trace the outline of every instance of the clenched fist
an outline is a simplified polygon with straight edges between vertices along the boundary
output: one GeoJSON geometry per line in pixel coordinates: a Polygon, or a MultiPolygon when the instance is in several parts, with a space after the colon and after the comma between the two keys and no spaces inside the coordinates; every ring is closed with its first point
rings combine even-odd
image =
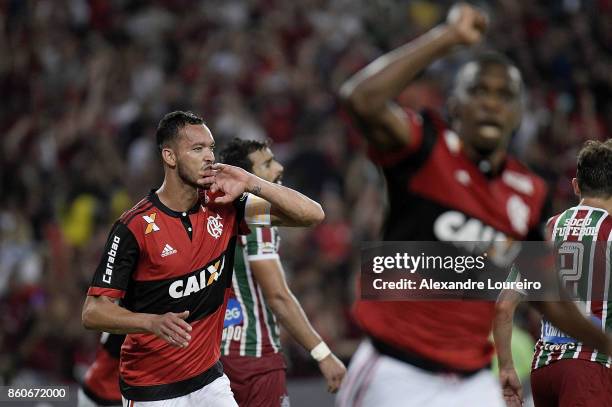
{"type": "Polygon", "coordinates": [[[451,9],[447,17],[447,27],[452,30],[456,36],[457,43],[464,45],[472,45],[481,41],[488,24],[488,20],[485,14],[480,10],[472,6],[465,3],[457,3],[451,9]]]}

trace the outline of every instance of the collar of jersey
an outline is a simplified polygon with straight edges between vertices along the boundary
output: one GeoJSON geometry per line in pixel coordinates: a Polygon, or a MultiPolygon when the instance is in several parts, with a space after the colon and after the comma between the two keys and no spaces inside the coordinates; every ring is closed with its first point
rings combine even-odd
{"type": "MultiPolygon", "coordinates": [[[[169,216],[178,218],[182,217],[183,212],[173,210],[164,205],[159,198],[156,192],[155,193],[156,189],[152,189],[149,194],[149,198],[153,205],[160,210],[169,216]]],[[[192,214],[197,213],[200,207],[200,202],[199,199],[196,203],[187,213],[192,214]]]]}
{"type": "Polygon", "coordinates": [[[602,211],[606,213],[608,213],[607,210],[603,209],[604,208],[595,207],[587,205],[581,205],[579,204],[569,209],[574,209],[578,210],[583,209],[588,209],[602,211]]]}

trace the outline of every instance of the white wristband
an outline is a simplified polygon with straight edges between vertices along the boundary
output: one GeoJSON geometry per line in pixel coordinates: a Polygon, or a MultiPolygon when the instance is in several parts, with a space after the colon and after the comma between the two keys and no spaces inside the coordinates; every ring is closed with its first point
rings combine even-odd
{"type": "Polygon", "coordinates": [[[313,359],[314,359],[318,362],[320,362],[324,359],[331,354],[331,351],[325,342],[321,341],[320,343],[313,348],[310,352],[311,355],[313,359]]]}

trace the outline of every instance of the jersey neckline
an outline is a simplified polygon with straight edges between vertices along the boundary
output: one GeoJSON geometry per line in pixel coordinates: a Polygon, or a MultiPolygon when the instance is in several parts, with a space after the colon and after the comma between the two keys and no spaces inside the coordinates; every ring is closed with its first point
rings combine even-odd
{"type": "Polygon", "coordinates": [[[166,214],[172,217],[180,218],[186,216],[186,214],[194,214],[198,212],[201,204],[199,199],[193,207],[187,211],[182,212],[173,210],[168,207],[161,202],[157,193],[156,194],[156,189],[151,189],[149,193],[149,199],[153,204],[157,208],[166,214]]]}
{"type": "Polygon", "coordinates": [[[593,210],[597,210],[605,212],[607,214],[609,214],[607,210],[599,207],[589,206],[591,205],[586,205],[578,204],[580,205],[576,205],[570,208],[570,210],[578,210],[582,209],[593,210]]]}

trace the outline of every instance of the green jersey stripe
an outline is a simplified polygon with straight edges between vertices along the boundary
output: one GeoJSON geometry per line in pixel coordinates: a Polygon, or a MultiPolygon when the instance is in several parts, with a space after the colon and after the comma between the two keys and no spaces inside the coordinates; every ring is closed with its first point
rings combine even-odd
{"type": "Polygon", "coordinates": [[[275,353],[279,350],[280,346],[274,341],[273,333],[273,329],[274,329],[272,325],[276,322],[274,318],[271,318],[271,313],[268,307],[263,298],[263,295],[259,286],[257,289],[260,300],[264,306],[263,313],[264,322],[266,329],[269,341],[275,353]]]}
{"type": "Polygon", "coordinates": [[[253,330],[247,330],[247,336],[242,338],[246,341],[245,350],[245,355],[252,356],[261,357],[261,336],[262,334],[260,324],[260,316],[258,311],[259,301],[248,261],[245,261],[245,268],[247,272],[247,280],[250,296],[252,299],[252,304],[245,304],[247,312],[248,313],[253,316],[252,323],[254,330],[255,337],[253,337],[253,330]]]}

